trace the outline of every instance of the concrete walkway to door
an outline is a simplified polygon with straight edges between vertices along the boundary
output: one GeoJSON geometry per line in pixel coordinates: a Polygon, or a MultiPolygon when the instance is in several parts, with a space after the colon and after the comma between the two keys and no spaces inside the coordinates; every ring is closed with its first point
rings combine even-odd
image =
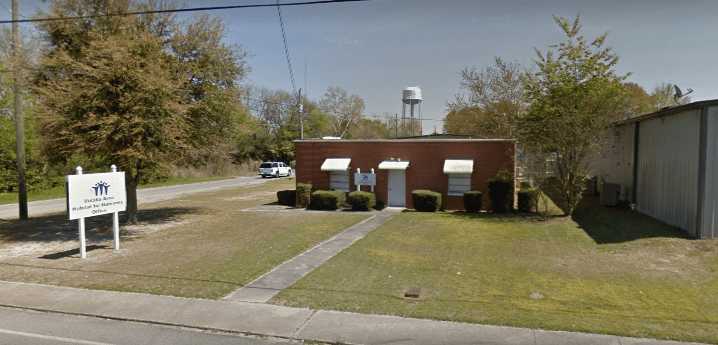
{"type": "Polygon", "coordinates": [[[276,267],[245,286],[224,297],[224,300],[246,302],[267,302],[282,290],[287,288],[312,271],[384,223],[402,209],[388,208],[350,227],[340,233],[276,267]]]}

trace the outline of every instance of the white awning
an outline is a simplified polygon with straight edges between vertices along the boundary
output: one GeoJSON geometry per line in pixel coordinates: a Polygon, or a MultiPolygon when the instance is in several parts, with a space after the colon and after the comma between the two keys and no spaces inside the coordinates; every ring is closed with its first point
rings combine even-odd
{"type": "Polygon", "coordinates": [[[406,170],[408,167],[410,162],[408,161],[383,161],[378,165],[378,169],[385,170],[406,170]]]}
{"type": "Polygon", "coordinates": [[[473,160],[465,160],[447,159],[444,163],[443,172],[446,174],[471,174],[473,171],[473,160]]]}
{"type": "Polygon", "coordinates": [[[326,158],[321,167],[321,171],[348,171],[350,162],[351,162],[351,158],[326,158]]]}

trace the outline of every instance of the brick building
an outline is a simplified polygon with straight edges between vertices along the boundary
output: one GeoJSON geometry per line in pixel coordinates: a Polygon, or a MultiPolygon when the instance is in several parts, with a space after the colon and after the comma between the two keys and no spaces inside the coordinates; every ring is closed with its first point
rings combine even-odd
{"type": "MultiPolygon", "coordinates": [[[[515,172],[515,141],[499,139],[428,139],[412,138],[407,139],[343,140],[324,140],[316,139],[295,141],[296,178],[297,182],[310,183],[317,189],[357,190],[353,180],[357,167],[364,173],[374,169],[376,174],[375,192],[378,200],[384,201],[386,205],[412,208],[411,191],[418,189],[428,189],[439,192],[444,196],[443,204],[448,209],[463,209],[463,191],[479,190],[485,193],[484,205],[488,205],[487,194],[487,180],[493,177],[501,170],[515,172]]],[[[369,190],[369,186],[363,186],[362,190],[369,190]]]]}

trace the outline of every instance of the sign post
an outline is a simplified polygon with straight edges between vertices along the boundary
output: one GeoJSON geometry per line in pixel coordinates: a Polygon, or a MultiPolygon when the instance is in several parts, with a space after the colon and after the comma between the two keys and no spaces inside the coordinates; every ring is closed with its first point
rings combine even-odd
{"type": "Polygon", "coordinates": [[[119,251],[119,216],[118,212],[126,210],[125,172],[117,172],[116,165],[111,165],[112,172],[106,173],[84,174],[80,165],[76,169],[76,175],[67,175],[67,201],[69,220],[78,219],[78,225],[80,241],[80,258],[86,258],[85,218],[113,213],[113,233],[114,249],[119,251]]]}
{"type": "MultiPolygon", "coordinates": [[[[119,213],[120,212],[116,211],[113,214],[113,240],[114,248],[115,252],[120,250],[119,237],[119,213]]],[[[111,167],[111,172],[116,173],[117,169],[116,165],[112,164],[111,167]]]]}
{"type": "MultiPolygon", "coordinates": [[[[80,255],[82,259],[86,259],[86,245],[85,228],[85,224],[84,217],[80,217],[79,219],[78,217],[78,224],[80,244],[80,255]]],[[[76,173],[77,175],[81,175],[83,174],[83,170],[81,166],[77,166],[76,169],[76,173]]]]}
{"type": "Polygon", "coordinates": [[[359,192],[362,185],[367,185],[371,187],[371,191],[374,192],[374,186],[376,182],[376,176],[373,169],[371,169],[371,173],[362,173],[358,167],[357,171],[354,176],[354,182],[359,192]]]}

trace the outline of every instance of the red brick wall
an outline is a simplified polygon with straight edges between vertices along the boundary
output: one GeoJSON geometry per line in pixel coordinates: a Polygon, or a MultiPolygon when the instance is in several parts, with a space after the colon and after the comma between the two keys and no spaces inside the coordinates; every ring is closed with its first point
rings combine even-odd
{"type": "MultiPolygon", "coordinates": [[[[447,196],[448,184],[448,175],[443,173],[444,159],[474,159],[474,170],[472,176],[472,189],[484,192],[484,205],[488,206],[487,180],[503,169],[514,172],[515,145],[514,141],[504,140],[451,140],[431,139],[433,140],[352,141],[312,140],[295,142],[296,176],[297,182],[310,183],[317,189],[327,189],[329,185],[329,174],[319,169],[326,158],[351,158],[350,166],[352,182],[351,189],[355,190],[353,183],[353,174],[358,167],[364,172],[374,168],[377,175],[375,190],[378,200],[387,201],[388,171],[376,169],[380,162],[392,158],[399,158],[403,161],[409,161],[410,165],[406,171],[406,195],[407,207],[412,208],[411,191],[418,189],[430,189],[444,194],[443,202],[447,209],[463,209],[462,197],[447,196]]],[[[361,190],[369,190],[367,185],[361,190]]]]}

